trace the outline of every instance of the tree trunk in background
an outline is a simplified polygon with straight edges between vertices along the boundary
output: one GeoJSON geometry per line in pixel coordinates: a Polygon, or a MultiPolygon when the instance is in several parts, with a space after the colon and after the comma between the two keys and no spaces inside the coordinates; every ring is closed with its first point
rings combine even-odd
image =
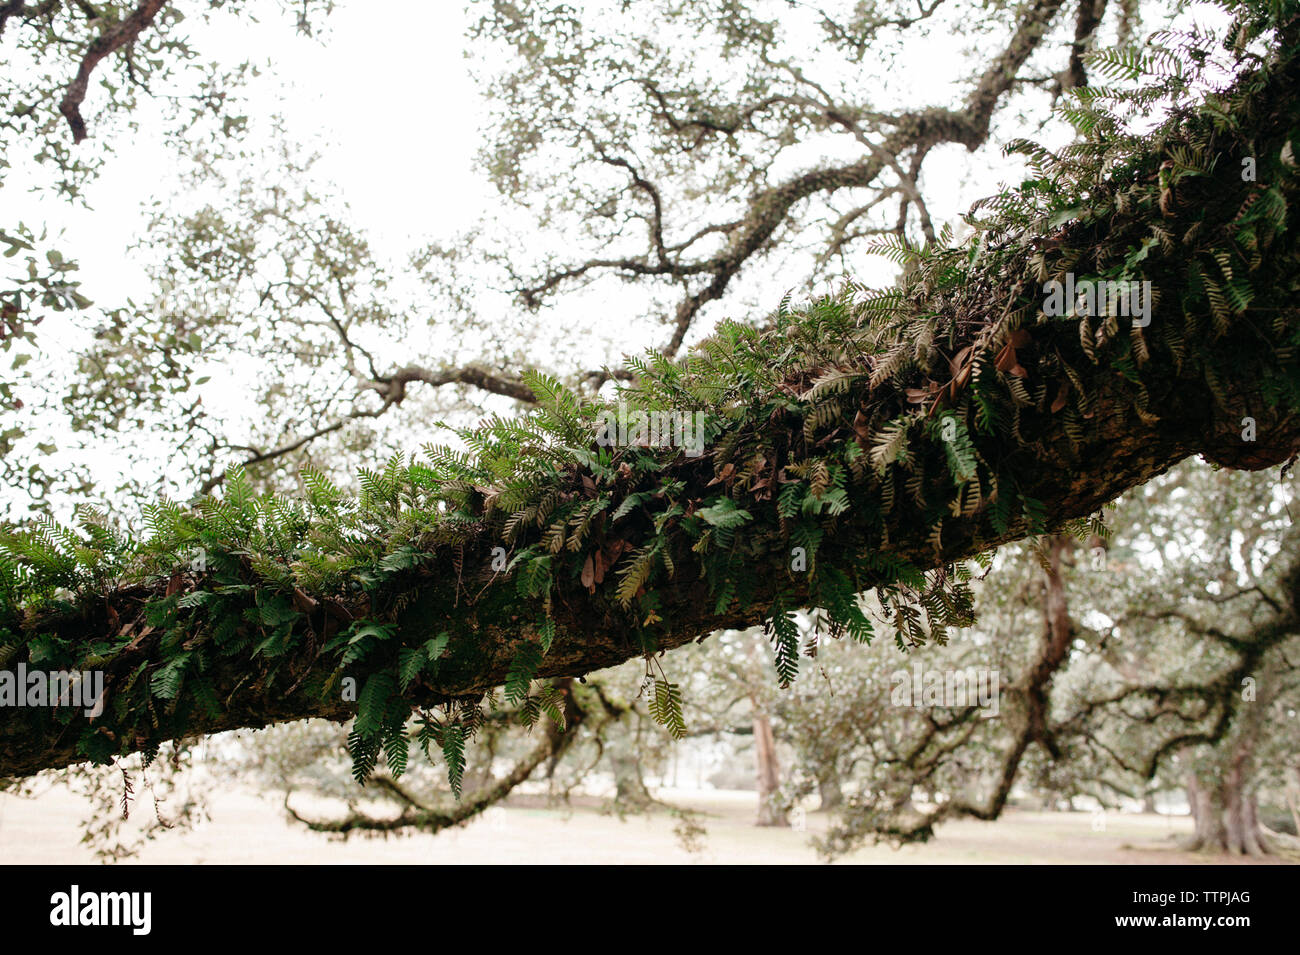
{"type": "Polygon", "coordinates": [[[1292,816],[1296,836],[1300,837],[1300,767],[1294,766],[1288,766],[1285,772],[1285,797],[1292,816]]]}
{"type": "Polygon", "coordinates": [[[776,755],[774,735],[770,718],[755,702],[753,722],[759,807],[757,825],[784,827],[789,825],[785,810],[778,806],[775,800],[780,784],[779,766],[776,755]]]}
{"type": "Polygon", "coordinates": [[[1250,790],[1245,766],[1249,753],[1239,749],[1215,786],[1204,784],[1192,770],[1187,774],[1185,786],[1195,826],[1193,838],[1183,847],[1191,851],[1220,852],[1235,855],[1261,856],[1269,853],[1258,820],[1256,794],[1250,790]]]}
{"type": "Polygon", "coordinates": [[[818,781],[819,807],[821,811],[832,811],[837,809],[843,804],[844,800],[841,784],[838,775],[828,775],[818,781]]]}
{"type": "Polygon", "coordinates": [[[639,760],[634,753],[620,751],[611,754],[610,762],[614,775],[616,790],[615,798],[619,804],[635,808],[644,808],[652,803],[653,799],[644,781],[639,760]]]}
{"type": "Polygon", "coordinates": [[[1258,795],[1253,791],[1245,794],[1242,800],[1242,817],[1243,839],[1246,853],[1253,856],[1265,855],[1268,851],[1264,844],[1262,831],[1258,819],[1258,795]]]}
{"type": "Polygon", "coordinates": [[[1241,792],[1239,771],[1232,771],[1224,782],[1222,788],[1224,799],[1224,821],[1226,833],[1227,849],[1231,854],[1243,854],[1246,850],[1244,797],[1241,792]]]}
{"type": "Polygon", "coordinates": [[[1191,807],[1192,819],[1196,826],[1196,831],[1187,847],[1194,851],[1198,848],[1227,848],[1227,833],[1223,826],[1222,806],[1216,806],[1216,800],[1213,793],[1196,778],[1196,773],[1191,770],[1187,774],[1187,804],[1191,807]]]}

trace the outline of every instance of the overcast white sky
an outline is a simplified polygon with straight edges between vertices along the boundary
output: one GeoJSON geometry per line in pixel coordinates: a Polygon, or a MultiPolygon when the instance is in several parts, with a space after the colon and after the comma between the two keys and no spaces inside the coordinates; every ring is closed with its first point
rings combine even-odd
{"type": "MultiPolygon", "coordinates": [[[[450,235],[470,225],[491,200],[491,189],[471,168],[483,109],[463,55],[466,14],[458,3],[385,0],[382,17],[363,0],[344,0],[330,18],[323,41],[298,35],[288,17],[272,15],[256,29],[224,18],[211,25],[194,24],[195,46],[210,57],[232,62],[244,58],[270,65],[268,73],[249,87],[254,115],[284,114],[291,136],[321,149],[321,176],[334,182],[380,250],[400,257],[431,236],[450,235]]],[[[89,210],[71,208],[22,192],[20,175],[12,175],[4,201],[30,223],[41,222],[66,229],[66,247],[80,262],[83,282],[105,303],[131,284],[132,273],[122,268],[126,246],[142,233],[147,200],[171,188],[177,158],[152,134],[146,111],[141,133],[129,142],[119,141],[101,176],[86,189],[89,210]]],[[[87,110],[93,137],[96,91],[93,86],[87,110]]]]}

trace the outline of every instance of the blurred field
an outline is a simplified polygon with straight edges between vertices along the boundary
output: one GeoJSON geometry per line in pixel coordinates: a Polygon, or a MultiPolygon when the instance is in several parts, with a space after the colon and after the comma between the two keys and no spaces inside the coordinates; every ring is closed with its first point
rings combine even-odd
{"type": "MultiPolygon", "coordinates": [[[[825,829],[825,816],[809,812],[805,832],[753,827],[754,793],[691,790],[662,792],[663,798],[702,813],[697,819],[706,829],[699,851],[688,852],[674,833],[675,818],[663,812],[619,819],[594,807],[553,808],[499,807],[464,828],[435,835],[420,834],[386,839],[355,837],[345,843],[309,832],[286,818],[278,800],[247,792],[215,793],[209,801],[212,820],[194,832],[168,832],[146,845],[136,861],[144,863],[242,864],[251,863],[337,864],[576,863],[814,863],[820,861],[808,842],[810,834],[825,829]]],[[[1179,817],[1108,813],[1104,831],[1094,831],[1091,814],[1011,811],[999,822],[956,821],[943,826],[931,844],[894,850],[884,846],[861,850],[841,863],[922,864],[934,863],[1201,864],[1226,860],[1176,851],[1174,838],[1189,832],[1190,820],[1179,817]]],[[[93,863],[93,854],[79,842],[84,803],[61,788],[30,801],[0,794],[0,864],[93,863]]],[[[137,808],[142,812],[153,811],[146,799],[137,808]]]]}

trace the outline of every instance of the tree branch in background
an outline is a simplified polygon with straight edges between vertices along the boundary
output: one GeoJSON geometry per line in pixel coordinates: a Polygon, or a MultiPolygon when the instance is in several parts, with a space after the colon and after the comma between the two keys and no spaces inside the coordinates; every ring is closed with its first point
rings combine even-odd
{"type": "Polygon", "coordinates": [[[148,28],[165,4],[165,0],[141,0],[136,9],[123,20],[107,27],[90,45],[83,57],[76,75],[69,84],[60,105],[60,111],[67,120],[75,142],[79,143],[87,137],[87,127],[79,109],[85,98],[92,73],[101,60],[120,49],[133,43],[144,30],[148,28]]]}
{"type": "MultiPolygon", "coordinates": [[[[767,247],[798,204],[814,196],[874,187],[884,170],[894,170],[899,184],[879,187],[882,194],[901,188],[920,215],[924,234],[932,239],[933,230],[916,186],[924,156],[937,145],[959,142],[973,152],[988,140],[991,119],[1000,98],[1017,85],[1021,68],[1040,44],[1064,0],[1035,0],[1026,5],[1009,43],[981,75],[961,112],[937,107],[887,117],[835,102],[828,92],[788,63],[767,63],[818,93],[817,97],[773,95],[740,110],[738,117],[724,124],[697,117],[687,121],[673,117],[666,94],[648,77],[639,81],[657,107],[656,116],[679,133],[698,127],[700,137],[733,134],[752,116],[777,104],[800,105],[827,123],[848,129],[869,152],[865,158],[845,165],[820,167],[758,191],[747,200],[747,208],[741,219],[713,225],[678,245],[665,242],[664,190],[624,157],[610,157],[591,130],[583,131],[600,161],[627,169],[637,190],[652,202],[649,226],[650,249],[645,255],[594,259],[550,271],[517,291],[524,305],[536,309],[545,297],[572,281],[602,270],[630,277],[665,277],[687,283],[698,276],[705,279],[679,302],[671,322],[671,335],[662,350],[669,357],[678,354],[695,319],[705,306],[721,298],[742,269],[767,247]],[[685,258],[680,254],[701,236],[712,232],[726,236],[725,248],[706,258],[685,258]],[[874,115],[875,125],[892,125],[893,131],[876,142],[859,123],[863,115],[874,115]],[[904,157],[911,155],[910,168],[904,169],[904,157]]],[[[832,234],[832,242],[845,243],[843,230],[832,234]]],[[[929,16],[939,5],[921,9],[921,18],[929,16]]],[[[902,234],[906,217],[890,231],[902,234]]]]}

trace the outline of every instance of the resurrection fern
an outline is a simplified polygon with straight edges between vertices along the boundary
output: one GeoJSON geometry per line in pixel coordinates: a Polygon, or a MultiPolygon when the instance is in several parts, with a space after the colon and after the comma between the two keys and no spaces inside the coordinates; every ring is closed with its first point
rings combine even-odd
{"type": "Polygon", "coordinates": [[[774,664],[782,688],[788,687],[797,676],[799,667],[798,663],[800,630],[791,613],[783,609],[783,605],[779,605],[765,623],[765,629],[774,643],[774,664]]]}
{"type": "Polygon", "coordinates": [[[680,686],[657,677],[654,681],[652,693],[648,706],[651,717],[658,723],[664,726],[672,737],[679,740],[685,738],[687,733],[683,713],[680,686]]]}
{"type": "Polygon", "coordinates": [[[542,651],[540,646],[530,643],[524,645],[516,654],[506,678],[504,692],[506,701],[513,705],[517,705],[527,698],[531,684],[540,667],[542,659],[542,651]]]}
{"type": "Polygon", "coordinates": [[[454,794],[460,798],[465,762],[465,728],[459,721],[448,725],[442,729],[440,743],[443,756],[447,766],[448,780],[454,794]]]}

